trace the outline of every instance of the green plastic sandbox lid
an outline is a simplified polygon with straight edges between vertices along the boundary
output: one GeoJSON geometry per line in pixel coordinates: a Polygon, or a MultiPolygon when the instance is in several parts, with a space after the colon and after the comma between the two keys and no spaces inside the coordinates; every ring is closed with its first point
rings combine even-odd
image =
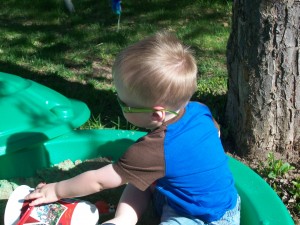
{"type": "Polygon", "coordinates": [[[80,126],[87,121],[90,116],[90,112],[85,103],[72,99],[70,99],[47,87],[30,80],[14,75],[0,72],[0,155],[7,154],[31,145],[38,144],[66,133],[80,126]]]}

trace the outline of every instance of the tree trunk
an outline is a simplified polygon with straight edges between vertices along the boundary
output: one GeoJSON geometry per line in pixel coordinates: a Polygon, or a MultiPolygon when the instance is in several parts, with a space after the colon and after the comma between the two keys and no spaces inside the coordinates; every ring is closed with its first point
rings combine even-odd
{"type": "Polygon", "coordinates": [[[300,0],[235,0],[233,6],[232,29],[227,48],[227,61],[229,77],[228,84],[228,94],[226,115],[230,130],[236,147],[240,153],[245,154],[265,155],[270,151],[279,153],[288,158],[299,159],[300,145],[300,58],[299,50],[300,40],[300,0]]]}

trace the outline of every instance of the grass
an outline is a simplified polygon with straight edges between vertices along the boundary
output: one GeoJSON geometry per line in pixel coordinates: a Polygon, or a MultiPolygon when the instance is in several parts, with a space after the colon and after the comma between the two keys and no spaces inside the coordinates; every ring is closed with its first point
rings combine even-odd
{"type": "MultiPolygon", "coordinates": [[[[94,0],[73,0],[76,12],[71,14],[66,9],[62,0],[30,0],[8,0],[0,2],[0,71],[10,73],[33,80],[49,87],[70,98],[74,98],[84,102],[89,106],[92,115],[90,120],[80,128],[89,129],[105,128],[126,129],[137,129],[125,121],[119,108],[117,102],[111,76],[111,67],[116,54],[129,45],[161,29],[165,29],[175,32],[180,39],[194,50],[199,69],[198,90],[193,97],[193,100],[202,101],[210,107],[214,116],[220,124],[223,125],[227,90],[226,49],[227,40],[230,32],[231,1],[221,0],[148,0],[123,0],[120,30],[117,32],[117,24],[118,16],[113,13],[110,7],[109,0],[104,1],[94,0]]],[[[273,160],[268,172],[280,172],[284,165],[273,160]],[[274,171],[276,166],[280,166],[278,170],[274,171]]],[[[299,200],[299,179],[294,181],[294,187],[291,191],[299,200]]],[[[221,126],[223,134],[227,132],[226,127],[221,126]]],[[[262,170],[262,174],[267,172],[262,170]]]]}
{"type": "Polygon", "coordinates": [[[166,1],[162,0],[142,1],[127,0],[122,2],[123,9],[120,29],[117,33],[117,15],[113,14],[108,1],[87,0],[83,1],[73,1],[76,11],[72,15],[66,10],[62,0],[41,1],[43,0],[24,1],[9,0],[0,2],[1,11],[0,16],[0,71],[10,73],[34,80],[62,93],[68,97],[78,99],[87,103],[95,120],[90,120],[87,126],[98,127],[108,127],[129,129],[130,127],[123,118],[115,100],[114,91],[111,80],[110,69],[116,54],[127,46],[158,30],[165,29],[173,31],[188,45],[195,51],[195,55],[199,64],[199,90],[194,97],[199,100],[205,100],[207,104],[218,108],[214,113],[217,117],[222,118],[224,104],[220,106],[216,105],[214,100],[221,98],[225,101],[227,75],[225,61],[225,50],[230,28],[230,4],[225,1],[206,1],[202,0],[194,1],[166,1]]]}
{"type": "Polygon", "coordinates": [[[257,171],[269,184],[276,192],[280,196],[282,200],[290,210],[294,217],[300,217],[300,179],[299,174],[295,174],[294,171],[296,168],[289,163],[275,157],[275,153],[269,151],[266,162],[261,162],[257,169],[257,171]]]}

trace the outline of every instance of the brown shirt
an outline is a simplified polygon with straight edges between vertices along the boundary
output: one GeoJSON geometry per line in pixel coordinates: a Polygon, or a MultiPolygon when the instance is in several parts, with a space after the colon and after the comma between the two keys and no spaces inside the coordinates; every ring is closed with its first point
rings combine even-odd
{"type": "Polygon", "coordinates": [[[154,182],[165,175],[164,143],[165,134],[166,128],[168,124],[173,123],[180,119],[184,113],[184,110],[182,110],[177,117],[173,118],[165,123],[160,127],[152,131],[148,134],[140,139],[128,149],[125,153],[113,166],[115,170],[121,177],[141,190],[145,190],[154,182]]]}

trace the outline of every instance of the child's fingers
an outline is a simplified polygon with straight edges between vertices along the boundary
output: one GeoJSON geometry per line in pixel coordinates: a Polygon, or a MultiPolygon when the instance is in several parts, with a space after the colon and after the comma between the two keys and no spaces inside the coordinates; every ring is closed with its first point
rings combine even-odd
{"type": "Polygon", "coordinates": [[[41,183],[39,183],[36,188],[36,189],[40,189],[47,184],[44,182],[41,183]]]}
{"type": "Polygon", "coordinates": [[[25,195],[25,200],[29,200],[43,197],[43,194],[39,192],[33,191],[33,192],[26,196],[25,195]]]}
{"type": "Polygon", "coordinates": [[[34,200],[31,202],[30,202],[29,206],[33,206],[40,205],[44,203],[45,203],[44,198],[40,197],[41,198],[38,198],[34,200]]]}

